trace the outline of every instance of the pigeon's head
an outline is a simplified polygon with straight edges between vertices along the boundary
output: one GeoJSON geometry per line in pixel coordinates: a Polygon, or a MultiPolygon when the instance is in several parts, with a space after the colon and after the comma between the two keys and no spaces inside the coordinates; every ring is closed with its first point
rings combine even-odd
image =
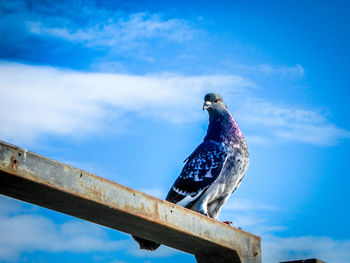
{"type": "Polygon", "coordinates": [[[222,97],[218,94],[214,93],[209,93],[205,95],[204,100],[203,110],[207,110],[210,114],[210,112],[221,111],[226,110],[227,108],[222,97]]]}

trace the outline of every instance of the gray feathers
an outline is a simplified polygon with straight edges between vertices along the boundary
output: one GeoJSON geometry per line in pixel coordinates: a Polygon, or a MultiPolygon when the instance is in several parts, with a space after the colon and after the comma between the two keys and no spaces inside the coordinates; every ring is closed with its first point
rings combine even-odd
{"type": "MultiPolygon", "coordinates": [[[[209,123],[207,133],[203,141],[185,161],[185,165],[170,190],[165,200],[193,210],[210,217],[217,219],[223,205],[227,200],[233,191],[238,188],[248,167],[249,161],[249,154],[245,140],[235,120],[228,110],[221,96],[214,93],[210,93],[205,96],[204,101],[203,110],[207,110],[209,114],[209,123]]],[[[150,241],[134,238],[140,244],[140,248],[145,249],[153,250],[160,245],[150,241]]]]}

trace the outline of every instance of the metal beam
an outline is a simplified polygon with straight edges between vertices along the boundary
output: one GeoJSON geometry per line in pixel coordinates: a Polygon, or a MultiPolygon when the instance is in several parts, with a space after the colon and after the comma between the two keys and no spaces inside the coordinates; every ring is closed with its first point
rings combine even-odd
{"type": "Polygon", "coordinates": [[[260,237],[251,234],[171,203],[164,201],[81,170],[0,141],[0,193],[15,198],[73,216],[124,232],[154,241],[194,255],[199,263],[223,262],[260,263],[261,259],[260,237]]]}

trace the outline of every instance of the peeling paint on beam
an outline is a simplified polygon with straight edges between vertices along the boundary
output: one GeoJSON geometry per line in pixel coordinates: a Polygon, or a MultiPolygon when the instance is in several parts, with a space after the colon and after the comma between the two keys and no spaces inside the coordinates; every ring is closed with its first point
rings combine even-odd
{"type": "Polygon", "coordinates": [[[198,262],[202,263],[213,262],[261,263],[260,237],[230,226],[171,203],[164,201],[81,170],[0,141],[0,193],[15,198],[92,222],[117,230],[142,237],[171,247],[195,255],[198,262]]]}

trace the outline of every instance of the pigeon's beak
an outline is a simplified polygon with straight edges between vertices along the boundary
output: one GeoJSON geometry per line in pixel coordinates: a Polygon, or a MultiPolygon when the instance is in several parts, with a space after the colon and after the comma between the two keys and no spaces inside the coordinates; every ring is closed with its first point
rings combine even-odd
{"type": "Polygon", "coordinates": [[[203,106],[203,110],[207,110],[209,107],[210,109],[210,107],[212,103],[213,102],[207,101],[205,101],[203,106]]]}

